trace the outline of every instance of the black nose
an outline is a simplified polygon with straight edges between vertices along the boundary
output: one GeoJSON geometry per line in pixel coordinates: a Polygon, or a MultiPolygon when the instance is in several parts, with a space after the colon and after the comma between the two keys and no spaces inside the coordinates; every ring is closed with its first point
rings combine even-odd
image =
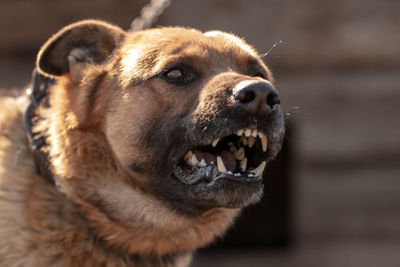
{"type": "Polygon", "coordinates": [[[277,91],[274,86],[270,83],[266,81],[255,82],[241,81],[233,90],[233,94],[234,98],[237,102],[237,105],[239,105],[245,109],[253,113],[268,113],[274,111],[278,107],[280,103],[280,99],[277,91]]]}

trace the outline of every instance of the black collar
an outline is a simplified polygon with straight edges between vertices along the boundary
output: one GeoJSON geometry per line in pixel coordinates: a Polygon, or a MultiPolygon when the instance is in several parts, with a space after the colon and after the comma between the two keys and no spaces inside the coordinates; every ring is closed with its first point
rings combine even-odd
{"type": "Polygon", "coordinates": [[[25,115],[25,123],[27,131],[27,134],[31,150],[32,150],[35,162],[37,168],[37,172],[48,182],[54,185],[55,183],[52,173],[50,169],[50,164],[48,155],[45,149],[47,145],[45,137],[41,132],[33,132],[33,127],[38,120],[40,119],[37,113],[37,109],[41,106],[48,107],[48,88],[53,84],[55,80],[44,76],[39,73],[35,68],[32,74],[31,88],[26,91],[30,98],[30,102],[26,110],[25,115]]]}

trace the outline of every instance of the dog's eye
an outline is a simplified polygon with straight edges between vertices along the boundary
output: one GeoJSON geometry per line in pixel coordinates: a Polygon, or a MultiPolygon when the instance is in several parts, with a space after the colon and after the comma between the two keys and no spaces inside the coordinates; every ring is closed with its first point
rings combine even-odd
{"type": "Polygon", "coordinates": [[[168,71],[166,75],[167,78],[173,80],[179,80],[183,78],[184,74],[184,72],[179,69],[175,69],[168,71]]]}
{"type": "Polygon", "coordinates": [[[184,85],[190,83],[195,80],[197,76],[197,72],[193,69],[187,66],[182,66],[176,67],[175,65],[175,67],[167,69],[167,70],[161,73],[162,76],[167,82],[178,85],[184,85]]]}

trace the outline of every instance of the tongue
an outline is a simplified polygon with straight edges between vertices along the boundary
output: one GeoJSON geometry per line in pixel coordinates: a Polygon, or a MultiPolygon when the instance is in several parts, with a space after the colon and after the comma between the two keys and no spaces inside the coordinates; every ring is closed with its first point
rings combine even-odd
{"type": "Polygon", "coordinates": [[[236,167],[236,160],[233,153],[229,151],[224,150],[220,155],[225,166],[228,171],[234,171],[236,167]]]}
{"type": "Polygon", "coordinates": [[[200,162],[203,158],[207,164],[214,163],[216,164],[217,161],[217,157],[220,156],[227,170],[233,172],[236,167],[236,160],[233,153],[229,151],[225,150],[218,154],[212,154],[207,152],[203,152],[196,150],[194,150],[194,154],[195,154],[197,158],[200,162]]]}

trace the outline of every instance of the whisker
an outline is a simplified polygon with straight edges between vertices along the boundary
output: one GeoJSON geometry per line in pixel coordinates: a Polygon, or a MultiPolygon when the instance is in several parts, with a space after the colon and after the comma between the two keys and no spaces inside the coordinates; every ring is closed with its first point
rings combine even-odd
{"type": "Polygon", "coordinates": [[[268,55],[271,51],[273,49],[278,45],[284,42],[281,40],[280,41],[276,43],[265,53],[259,56],[262,58],[263,58],[268,55]]]}

